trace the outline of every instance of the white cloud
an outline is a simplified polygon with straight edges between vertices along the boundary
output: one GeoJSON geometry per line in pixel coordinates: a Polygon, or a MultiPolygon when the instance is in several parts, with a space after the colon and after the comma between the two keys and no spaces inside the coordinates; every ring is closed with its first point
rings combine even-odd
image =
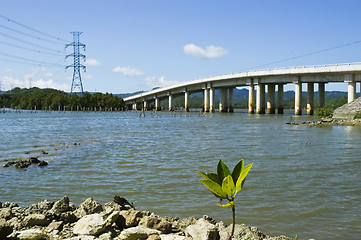
{"type": "Polygon", "coordinates": [[[57,89],[65,91],[69,91],[70,89],[70,85],[66,84],[60,84],[56,83],[53,79],[45,80],[41,78],[36,80],[23,79],[25,80],[23,81],[7,76],[1,77],[2,89],[7,90],[8,90],[12,89],[16,87],[25,88],[33,87],[46,88],[50,88],[57,89]]]}
{"type": "Polygon", "coordinates": [[[94,77],[90,74],[84,74],[82,75],[84,79],[91,79],[94,77]]]}
{"type": "Polygon", "coordinates": [[[141,71],[137,69],[130,66],[124,67],[123,67],[118,66],[113,69],[113,72],[119,72],[126,76],[140,76],[145,74],[141,71]]]}
{"type": "Polygon", "coordinates": [[[212,45],[208,46],[204,49],[192,43],[193,44],[188,44],[183,47],[184,51],[185,54],[194,56],[200,58],[216,58],[221,57],[227,54],[228,54],[228,50],[221,47],[215,46],[212,45]]]}
{"type": "Polygon", "coordinates": [[[100,66],[101,64],[100,62],[95,59],[90,59],[92,58],[88,59],[83,63],[87,66],[100,66]]]}
{"type": "Polygon", "coordinates": [[[164,78],[164,76],[162,76],[159,78],[158,78],[154,76],[150,76],[146,78],[145,81],[148,86],[152,88],[157,87],[165,87],[177,84],[180,83],[177,81],[166,81],[164,78]]]}

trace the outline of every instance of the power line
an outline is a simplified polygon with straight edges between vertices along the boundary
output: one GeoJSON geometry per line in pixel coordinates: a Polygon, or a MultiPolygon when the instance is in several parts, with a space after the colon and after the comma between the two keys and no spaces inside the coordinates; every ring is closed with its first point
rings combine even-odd
{"type": "Polygon", "coordinates": [[[40,34],[57,40],[59,41],[68,42],[68,41],[58,37],[48,34],[33,28],[23,24],[11,19],[0,14],[0,17],[8,21],[9,22],[11,22],[20,26],[27,29],[40,34]]]}
{"type": "MultiPolygon", "coordinates": [[[[39,66],[42,65],[42,66],[55,67],[65,67],[65,65],[61,65],[57,63],[54,64],[42,61],[40,61],[32,59],[21,57],[5,53],[0,52],[0,55],[16,59],[18,60],[11,60],[9,61],[15,62],[22,63],[39,66]],[[18,61],[19,60],[21,61],[18,61]]],[[[10,60],[3,59],[1,60],[8,61],[10,60]]]]}
{"type": "Polygon", "coordinates": [[[30,51],[38,53],[51,55],[58,56],[65,56],[62,54],[57,54],[55,53],[42,51],[28,48],[20,46],[15,44],[9,43],[2,41],[0,41],[0,43],[6,45],[21,49],[30,51]]]}
{"type": "Polygon", "coordinates": [[[361,40],[360,40],[344,44],[329,48],[316,51],[293,57],[269,63],[260,65],[245,69],[243,71],[247,70],[254,69],[271,65],[288,61],[304,57],[321,53],[344,47],[356,44],[361,43],[361,40]]]}
{"type": "Polygon", "coordinates": [[[35,44],[18,38],[11,36],[7,34],[3,33],[0,32],[0,35],[4,36],[11,39],[24,43],[30,45],[35,46],[35,47],[44,49],[48,51],[55,52],[53,53],[58,53],[58,54],[62,52],[60,51],[59,51],[49,48],[35,44]]]}
{"type": "Polygon", "coordinates": [[[5,25],[0,25],[0,27],[6,29],[10,31],[15,32],[19,34],[39,40],[55,44],[63,45],[63,43],[53,41],[38,37],[35,36],[27,33],[25,33],[21,31],[8,27],[4,26],[5,25]]]}

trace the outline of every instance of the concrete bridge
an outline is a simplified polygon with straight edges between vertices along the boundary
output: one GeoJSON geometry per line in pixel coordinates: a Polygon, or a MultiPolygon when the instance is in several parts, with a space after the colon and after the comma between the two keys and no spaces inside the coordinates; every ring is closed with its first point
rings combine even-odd
{"type": "Polygon", "coordinates": [[[302,83],[307,83],[307,114],[312,115],[314,111],[314,85],[318,83],[319,102],[319,106],[324,106],[325,100],[325,84],[335,82],[344,82],[348,84],[348,102],[352,102],[356,97],[356,82],[361,82],[361,63],[349,63],[345,64],[337,64],[317,66],[282,68],[263,70],[259,70],[242,72],[204,78],[194,80],[180,83],[172,86],[161,88],[124,98],[124,100],[129,110],[149,109],[151,103],[154,103],[155,110],[160,110],[160,101],[164,99],[168,98],[169,106],[170,111],[174,110],[173,103],[174,96],[184,95],[185,99],[184,106],[185,111],[189,111],[188,105],[189,101],[189,95],[198,92],[203,92],[203,107],[205,112],[215,112],[215,103],[214,94],[216,89],[220,89],[219,112],[233,112],[233,88],[248,86],[249,90],[249,95],[248,112],[262,114],[266,113],[273,114],[277,111],[279,114],[283,114],[283,93],[284,85],[292,83],[295,85],[295,114],[298,115],[302,114],[301,106],[302,92],[302,83]],[[276,107],[275,92],[277,86],[277,105],[276,107]],[[267,85],[267,100],[266,98],[265,89],[267,85]]]}

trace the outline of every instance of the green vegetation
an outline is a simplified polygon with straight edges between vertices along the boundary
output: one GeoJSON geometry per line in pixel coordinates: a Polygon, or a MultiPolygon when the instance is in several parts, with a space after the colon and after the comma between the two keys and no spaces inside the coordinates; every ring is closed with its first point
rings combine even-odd
{"type": "Polygon", "coordinates": [[[197,171],[202,177],[205,177],[201,181],[216,197],[220,199],[220,203],[217,204],[222,207],[227,207],[232,209],[233,224],[230,239],[234,236],[235,219],[235,205],[234,200],[238,192],[242,190],[247,175],[251,168],[253,164],[250,164],[244,167],[244,161],[243,159],[238,162],[231,173],[229,169],[222,159],[220,159],[217,166],[217,173],[205,173],[197,171]],[[228,203],[222,205],[222,200],[227,199],[228,203]]]}
{"type": "Polygon", "coordinates": [[[95,108],[110,109],[122,109],[125,105],[122,98],[106,93],[107,94],[97,93],[92,94],[88,93],[85,93],[81,96],[74,94],[68,94],[62,91],[51,89],[40,89],[35,87],[28,89],[15,88],[7,92],[0,95],[0,107],[10,108],[25,109],[50,110],[58,110],[58,108],[69,110],[83,109],[88,110],[95,108]]]}
{"type": "Polygon", "coordinates": [[[316,111],[316,116],[320,118],[331,117],[333,113],[333,111],[334,109],[330,107],[320,107],[322,108],[318,108],[316,111]]]}

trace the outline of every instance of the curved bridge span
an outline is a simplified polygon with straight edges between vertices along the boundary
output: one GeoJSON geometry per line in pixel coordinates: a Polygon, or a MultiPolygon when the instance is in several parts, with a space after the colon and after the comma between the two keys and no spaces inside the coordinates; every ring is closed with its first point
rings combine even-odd
{"type": "Polygon", "coordinates": [[[155,110],[160,110],[160,100],[168,98],[170,111],[174,110],[172,99],[176,96],[185,95],[184,106],[185,111],[189,111],[188,105],[190,93],[203,92],[203,107],[205,112],[215,112],[215,104],[214,93],[216,89],[220,89],[219,112],[233,112],[233,88],[238,87],[249,86],[249,98],[248,109],[249,113],[267,114],[274,114],[277,108],[279,113],[283,114],[283,89],[285,84],[295,83],[295,115],[301,115],[302,82],[307,84],[307,114],[312,115],[314,110],[314,85],[318,83],[319,101],[319,105],[324,107],[325,97],[325,84],[333,82],[344,82],[348,84],[348,103],[356,99],[356,82],[361,82],[361,63],[349,63],[345,64],[335,64],[318,66],[283,68],[241,72],[198,79],[177,84],[172,86],[161,88],[124,98],[124,100],[129,110],[148,109],[152,102],[155,110]],[[265,88],[267,84],[267,100],[265,97],[265,88]],[[277,86],[277,106],[275,96],[277,86]]]}

